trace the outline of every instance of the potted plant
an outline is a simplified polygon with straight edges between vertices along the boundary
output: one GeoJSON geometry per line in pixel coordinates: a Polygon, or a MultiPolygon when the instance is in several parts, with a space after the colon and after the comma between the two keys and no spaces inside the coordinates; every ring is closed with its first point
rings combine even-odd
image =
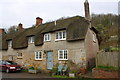
{"type": "Polygon", "coordinates": [[[69,75],[68,73],[69,77],[75,77],[76,72],[76,68],[75,67],[71,67],[69,70],[69,75]]]}
{"type": "Polygon", "coordinates": [[[82,74],[85,74],[86,72],[86,68],[82,67],[80,69],[82,74]]]}
{"type": "Polygon", "coordinates": [[[70,71],[69,73],[69,77],[75,77],[75,72],[74,71],[70,71]]]}
{"type": "Polygon", "coordinates": [[[50,75],[52,76],[57,74],[57,68],[52,68],[54,69],[50,70],[50,75]]]}
{"type": "Polygon", "coordinates": [[[29,73],[37,73],[37,69],[36,69],[33,67],[29,67],[28,70],[29,73]]]}

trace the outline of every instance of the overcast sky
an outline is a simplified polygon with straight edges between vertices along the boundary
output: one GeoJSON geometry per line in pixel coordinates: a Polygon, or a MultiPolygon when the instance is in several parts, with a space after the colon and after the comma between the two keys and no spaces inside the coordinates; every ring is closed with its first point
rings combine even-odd
{"type": "MultiPolygon", "coordinates": [[[[1,0],[0,3],[0,28],[9,28],[10,26],[17,25],[20,23],[22,23],[25,29],[26,28],[31,27],[34,23],[35,25],[35,18],[37,17],[41,17],[43,19],[43,23],[47,22],[48,21],[59,19],[61,17],[70,17],[78,15],[80,16],[84,16],[84,1],[86,0],[1,0]]],[[[110,13],[114,14],[118,14],[118,1],[120,0],[88,0],[89,2],[91,15],[92,13],[99,14],[103,13],[105,14],[110,13]]]]}

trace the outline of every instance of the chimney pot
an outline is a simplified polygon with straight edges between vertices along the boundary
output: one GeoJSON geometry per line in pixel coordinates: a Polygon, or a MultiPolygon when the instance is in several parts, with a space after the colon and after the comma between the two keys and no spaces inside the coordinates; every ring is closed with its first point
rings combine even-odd
{"type": "Polygon", "coordinates": [[[18,31],[24,30],[23,29],[23,24],[19,23],[18,26],[18,31]]]}
{"type": "Polygon", "coordinates": [[[37,17],[36,20],[36,26],[42,24],[43,19],[39,17],[37,17]]]}
{"type": "Polygon", "coordinates": [[[0,34],[6,33],[5,32],[5,30],[0,28],[0,34]]]}

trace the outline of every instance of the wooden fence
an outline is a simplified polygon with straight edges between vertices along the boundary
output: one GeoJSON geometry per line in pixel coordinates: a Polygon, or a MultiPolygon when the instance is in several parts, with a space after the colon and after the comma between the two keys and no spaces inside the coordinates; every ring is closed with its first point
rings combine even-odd
{"type": "Polygon", "coordinates": [[[98,52],[96,56],[96,66],[108,66],[113,67],[120,68],[120,53],[118,52],[98,52]]]}

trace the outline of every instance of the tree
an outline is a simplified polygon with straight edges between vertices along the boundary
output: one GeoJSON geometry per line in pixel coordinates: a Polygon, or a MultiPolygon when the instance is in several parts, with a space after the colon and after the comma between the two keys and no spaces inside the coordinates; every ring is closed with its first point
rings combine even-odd
{"type": "Polygon", "coordinates": [[[11,25],[9,29],[8,27],[7,33],[10,33],[18,31],[17,30],[17,26],[15,25],[12,26],[11,25]]]}
{"type": "Polygon", "coordinates": [[[101,40],[100,45],[101,49],[107,47],[105,46],[109,46],[113,43],[109,41],[109,40],[111,36],[115,36],[118,35],[118,16],[113,14],[92,14],[92,26],[96,26],[95,27],[99,32],[99,34],[97,35],[101,36],[101,38],[100,42],[101,40]]]}

